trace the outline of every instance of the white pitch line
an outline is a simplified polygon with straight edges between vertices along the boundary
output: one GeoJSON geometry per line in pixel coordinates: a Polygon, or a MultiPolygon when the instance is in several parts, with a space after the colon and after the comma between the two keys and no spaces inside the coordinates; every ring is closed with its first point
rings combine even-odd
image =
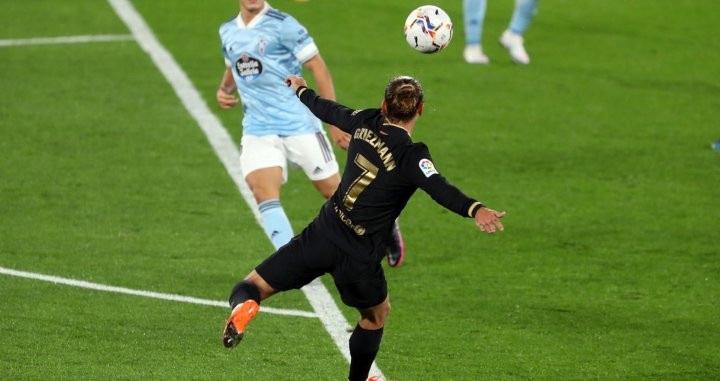
{"type": "MultiPolygon", "coordinates": [[[[239,151],[226,129],[212,112],[187,75],[165,47],[159,41],[142,17],[128,0],[108,0],[118,16],[126,25],[141,47],[149,56],[174,90],[185,107],[204,132],[212,147],[223,164],[259,223],[261,219],[255,200],[244,179],[239,163],[239,151]]],[[[327,289],[319,278],[302,288],[302,289],[325,328],[346,360],[350,362],[349,341],[351,327],[340,310],[327,289]]],[[[374,362],[369,375],[385,377],[374,362]]]]}
{"type": "Polygon", "coordinates": [[[108,0],[118,16],[126,25],[141,48],[147,53],[171,86],[182,103],[204,132],[210,144],[220,159],[259,223],[261,218],[254,196],[245,182],[240,166],[240,153],[230,135],[218,119],[210,110],[198,91],[182,69],[169,52],[157,39],[151,29],[130,2],[126,0],[108,0]]]}
{"type": "MultiPolygon", "coordinates": [[[[118,293],[157,299],[187,303],[220,307],[229,308],[228,301],[218,301],[185,296],[173,294],[168,294],[149,291],[132,289],[101,284],[73,279],[16,270],[0,267],[0,274],[61,284],[76,287],[108,292],[118,293]]],[[[297,310],[272,308],[264,306],[259,311],[271,314],[312,318],[318,318],[316,313],[297,310]]]]}
{"type": "Polygon", "coordinates": [[[77,43],[100,42],[123,41],[131,41],[135,39],[132,35],[125,34],[121,35],[85,35],[71,36],[49,37],[28,38],[18,39],[0,39],[0,47],[14,46],[35,45],[58,44],[72,44],[77,43]]]}

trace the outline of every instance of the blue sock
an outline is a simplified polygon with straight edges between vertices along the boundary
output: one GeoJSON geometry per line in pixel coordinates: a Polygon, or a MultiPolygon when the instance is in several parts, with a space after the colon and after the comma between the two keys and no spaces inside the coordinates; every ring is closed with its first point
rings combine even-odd
{"type": "Polygon", "coordinates": [[[483,26],[486,10],[486,0],[464,0],[463,3],[464,28],[466,41],[466,45],[471,45],[480,44],[483,26]]]}
{"type": "Polygon", "coordinates": [[[510,24],[509,29],[514,33],[521,35],[524,33],[529,26],[533,17],[537,12],[537,8],[538,0],[516,0],[515,9],[510,24]]]}
{"type": "Polygon", "coordinates": [[[258,207],[262,217],[262,225],[265,232],[272,242],[273,246],[277,249],[289,242],[293,235],[292,228],[279,200],[275,199],[271,199],[263,202],[258,205],[258,207]]]}

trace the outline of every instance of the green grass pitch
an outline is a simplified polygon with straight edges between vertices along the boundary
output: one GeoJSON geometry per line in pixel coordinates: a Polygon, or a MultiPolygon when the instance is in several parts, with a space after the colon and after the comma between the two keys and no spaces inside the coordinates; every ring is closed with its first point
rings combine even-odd
{"type": "MultiPolygon", "coordinates": [[[[429,144],[438,169],[464,191],[507,213],[505,233],[494,236],[480,234],[472,223],[442,209],[420,191],[400,216],[409,255],[401,269],[386,269],[393,306],[377,362],[387,378],[399,380],[550,380],[569,379],[720,380],[720,156],[708,146],[720,137],[720,50],[717,1],[637,0],[633,1],[545,0],[525,39],[533,64],[517,67],[496,42],[512,12],[512,1],[490,1],[483,40],[492,65],[474,66],[463,63],[462,1],[436,0],[455,20],[455,38],[444,53],[427,56],[411,51],[400,32],[408,11],[421,4],[399,1],[274,0],[271,5],[294,15],[311,31],[333,75],[340,102],[359,108],[378,106],[386,80],[397,73],[418,76],[426,90],[426,110],[412,138],[429,144]]],[[[204,136],[146,53],[133,41],[0,47],[0,266],[123,287],[223,300],[234,283],[271,252],[271,246],[204,136]]],[[[253,322],[244,343],[232,352],[221,347],[220,333],[227,310],[95,291],[0,275],[0,379],[148,379],[343,380],[348,366],[318,319],[261,314],[253,322]]],[[[236,0],[132,1],[237,141],[240,137],[241,110],[221,111],[213,98],[224,68],[217,35],[218,26],[238,12],[236,0]]],[[[4,0],[0,4],[0,39],[130,33],[105,1],[4,0]]],[[[292,171],[282,200],[297,232],[312,219],[323,201],[299,171],[292,171]]],[[[300,291],[269,299],[268,307],[312,310],[300,291]]],[[[354,324],[357,313],[342,306],[346,318],[354,324]]]]}

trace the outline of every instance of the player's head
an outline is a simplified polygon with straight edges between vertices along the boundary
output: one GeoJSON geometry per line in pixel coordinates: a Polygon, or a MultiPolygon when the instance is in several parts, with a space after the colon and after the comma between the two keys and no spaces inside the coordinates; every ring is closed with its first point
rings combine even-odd
{"type": "Polygon", "coordinates": [[[251,12],[258,12],[263,9],[265,4],[265,0],[239,0],[240,5],[241,9],[251,12]]]}
{"type": "Polygon", "coordinates": [[[382,110],[386,117],[392,122],[408,122],[418,115],[422,114],[423,100],[424,95],[421,84],[414,78],[407,76],[399,76],[391,79],[386,87],[382,110]]]}

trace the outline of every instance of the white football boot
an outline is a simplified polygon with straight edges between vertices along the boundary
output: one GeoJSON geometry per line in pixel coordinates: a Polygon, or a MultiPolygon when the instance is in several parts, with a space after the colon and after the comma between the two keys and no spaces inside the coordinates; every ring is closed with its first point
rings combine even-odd
{"type": "Polygon", "coordinates": [[[524,47],[524,40],[522,36],[515,33],[509,30],[505,30],[499,40],[500,44],[508,50],[510,54],[512,60],[516,63],[525,65],[530,63],[530,59],[524,47]]]}
{"type": "Polygon", "coordinates": [[[477,44],[472,45],[466,45],[463,54],[464,59],[467,63],[476,64],[489,64],[490,61],[488,56],[483,53],[481,45],[477,44]]]}

